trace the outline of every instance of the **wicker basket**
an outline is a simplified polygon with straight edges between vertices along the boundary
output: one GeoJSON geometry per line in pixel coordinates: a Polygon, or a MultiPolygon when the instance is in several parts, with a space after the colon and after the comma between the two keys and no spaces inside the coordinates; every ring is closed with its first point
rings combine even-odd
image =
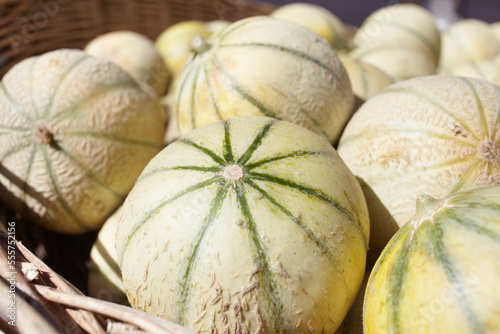
{"type": "Polygon", "coordinates": [[[28,57],[61,48],[82,48],[92,39],[101,34],[116,30],[130,30],[138,32],[154,39],[165,29],[172,24],[185,20],[197,20],[206,21],[219,19],[233,21],[251,16],[268,14],[275,7],[269,4],[242,0],[195,0],[191,1],[173,0],[106,0],[0,0],[0,77],[16,63],[28,57]]]}
{"type": "MultiPolygon", "coordinates": [[[[86,278],[86,262],[97,233],[80,236],[65,236],[46,231],[19,216],[0,203],[0,332],[15,333],[191,333],[187,329],[131,308],[94,299],[83,295],[86,278]],[[9,303],[15,299],[15,315],[16,327],[9,325],[9,303]],[[15,239],[8,232],[8,223],[16,221],[15,239]],[[15,262],[11,255],[15,253],[15,262]]],[[[175,23],[185,20],[197,20],[206,21],[219,19],[234,21],[251,16],[267,14],[276,7],[270,4],[240,0],[196,0],[192,1],[170,0],[159,1],[147,0],[0,0],[0,78],[12,67],[25,58],[61,48],[83,48],[90,40],[103,33],[118,30],[133,30],[154,39],[165,29],[175,23]]]]}

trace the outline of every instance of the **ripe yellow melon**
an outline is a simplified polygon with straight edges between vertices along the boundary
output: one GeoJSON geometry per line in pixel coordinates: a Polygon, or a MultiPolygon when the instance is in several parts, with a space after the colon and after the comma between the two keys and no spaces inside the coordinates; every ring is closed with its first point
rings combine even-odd
{"type": "Polygon", "coordinates": [[[195,331],[225,333],[299,333],[314,332],[334,333],[356,297],[363,279],[369,234],[368,212],[360,185],[329,143],[325,139],[298,125],[265,117],[233,117],[226,121],[215,122],[194,130],[168,146],[149,163],[124,203],[116,238],[118,257],[128,298],[132,306],[174,321],[195,331]]]}

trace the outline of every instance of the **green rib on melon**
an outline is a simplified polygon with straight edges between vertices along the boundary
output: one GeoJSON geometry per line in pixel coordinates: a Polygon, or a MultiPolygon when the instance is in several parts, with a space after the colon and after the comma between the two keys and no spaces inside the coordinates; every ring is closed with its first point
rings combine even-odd
{"type": "Polygon", "coordinates": [[[338,327],[355,298],[363,278],[369,234],[368,213],[360,185],[325,139],[297,125],[265,117],[234,117],[227,121],[216,122],[195,130],[171,144],[155,157],[145,169],[124,204],[117,234],[117,253],[128,298],[132,306],[163,317],[200,332],[225,332],[246,333],[255,332],[298,333],[307,331],[332,332],[338,327]]]}
{"type": "Polygon", "coordinates": [[[303,126],[333,142],[337,141],[343,127],[352,113],[354,99],[349,79],[345,70],[329,43],[309,29],[294,23],[262,16],[249,18],[233,23],[208,40],[198,39],[193,40],[192,50],[196,53],[184,67],[175,90],[176,103],[175,115],[181,136],[202,125],[236,116],[266,116],[292,122],[303,126]]]}
{"type": "Polygon", "coordinates": [[[462,192],[439,200],[426,195],[419,196],[416,215],[396,233],[382,253],[373,270],[369,279],[364,302],[364,332],[381,334],[448,333],[498,333],[500,329],[500,290],[498,283],[500,279],[500,263],[497,258],[500,251],[500,186],[496,185],[462,192]]]}

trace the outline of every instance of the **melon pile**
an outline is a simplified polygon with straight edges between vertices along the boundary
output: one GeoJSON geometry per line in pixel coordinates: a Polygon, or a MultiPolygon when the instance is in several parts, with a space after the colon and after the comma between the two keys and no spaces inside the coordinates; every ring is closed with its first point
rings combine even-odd
{"type": "Polygon", "coordinates": [[[128,305],[201,333],[498,333],[500,329],[500,261],[500,149],[500,25],[472,19],[461,20],[440,31],[433,13],[416,4],[398,4],[377,9],[355,30],[324,8],[302,2],[279,7],[267,16],[250,17],[237,21],[184,21],[168,27],[154,40],[133,31],[117,31],[96,37],[82,50],[60,49],[21,61],[4,76],[0,84],[0,201],[45,229],[65,234],[97,233],[90,255],[89,296],[128,305]]]}

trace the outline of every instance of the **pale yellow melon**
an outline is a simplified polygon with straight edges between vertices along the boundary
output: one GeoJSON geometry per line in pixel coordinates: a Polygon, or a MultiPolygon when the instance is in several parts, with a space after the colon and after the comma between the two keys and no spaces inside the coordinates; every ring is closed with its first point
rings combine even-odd
{"type": "Polygon", "coordinates": [[[174,75],[180,72],[185,64],[192,55],[190,48],[191,42],[194,37],[199,36],[206,38],[210,37],[212,32],[203,21],[191,20],[187,21],[182,21],[167,28],[156,38],[156,47],[161,56],[162,56],[167,67],[174,75]]]}
{"type": "Polygon", "coordinates": [[[176,95],[176,115],[181,136],[198,127],[219,120],[241,115],[256,115],[274,117],[301,125],[323,136],[332,142],[336,142],[345,124],[352,113],[354,99],[349,79],[345,70],[336,54],[327,41],[309,29],[297,24],[264,16],[259,16],[237,21],[226,28],[209,40],[197,39],[197,44],[192,47],[198,52],[186,65],[180,77],[176,95]]]}
{"type": "Polygon", "coordinates": [[[194,130],[168,146],[152,160],[144,170],[124,204],[117,231],[116,241],[118,257],[128,298],[133,307],[167,318],[196,332],[229,333],[334,333],[355,299],[363,280],[369,236],[368,212],[360,185],[327,140],[298,125],[266,117],[233,117],[226,121],[215,122],[194,130]]]}
{"type": "MultiPolygon", "coordinates": [[[[401,48],[407,48],[419,50],[428,56],[433,64],[437,65],[440,57],[441,39],[440,33],[437,27],[434,15],[430,11],[419,5],[406,3],[404,4],[397,4],[380,8],[367,17],[358,29],[354,38],[354,45],[356,49],[360,49],[364,51],[381,48],[385,46],[397,46],[401,48]]],[[[411,66],[411,61],[406,65],[411,66]]]]}
{"type": "Polygon", "coordinates": [[[500,41],[495,35],[489,25],[483,21],[475,19],[463,19],[451,25],[442,35],[442,51],[439,66],[441,73],[449,73],[451,68],[467,63],[482,60],[490,59],[494,58],[500,54],[500,41]]]}
{"type": "Polygon", "coordinates": [[[121,203],[130,190],[144,167],[162,149],[165,127],[165,116],[157,100],[142,90],[133,78],[117,65],[91,56],[81,50],[57,50],[43,55],[26,59],[15,66],[4,76],[0,85],[0,185],[0,196],[18,211],[24,213],[47,228],[63,233],[79,233],[97,229],[121,203]]]}
{"type": "Polygon", "coordinates": [[[348,76],[350,80],[353,92],[355,95],[364,100],[369,98],[384,88],[394,83],[394,80],[389,77],[388,75],[378,68],[362,61],[356,60],[345,54],[339,54],[339,58],[347,72],[348,76]]]}
{"type": "MultiPolygon", "coordinates": [[[[500,183],[500,87],[483,80],[445,75],[434,75],[400,82],[388,87],[364,103],[348,123],[339,143],[338,152],[351,170],[370,187],[380,202],[368,201],[371,217],[380,210],[382,219],[388,218],[382,211],[387,210],[400,227],[414,215],[417,194],[426,193],[434,197],[442,197],[463,190],[500,183]]],[[[372,228],[387,225],[387,221],[371,220],[372,228]]]]}
{"type": "Polygon", "coordinates": [[[114,31],[97,37],[88,43],[84,51],[93,56],[105,59],[115,63],[121,67],[126,71],[139,83],[147,90],[152,89],[155,94],[159,96],[165,94],[167,87],[170,75],[162,58],[157,51],[153,41],[144,35],[131,31],[114,31]]]}
{"type": "Polygon", "coordinates": [[[118,222],[121,212],[121,206],[104,224],[99,232],[96,240],[91,249],[88,282],[88,295],[95,298],[121,304],[127,305],[128,303],[124,288],[120,270],[117,262],[117,258],[115,246],[115,236],[118,222]]]}
{"type": "Polygon", "coordinates": [[[348,44],[348,37],[347,32],[341,20],[327,9],[321,6],[309,3],[301,3],[298,2],[285,5],[279,7],[269,14],[272,17],[296,23],[305,26],[309,28],[324,38],[337,50],[346,49],[348,44]]]}

